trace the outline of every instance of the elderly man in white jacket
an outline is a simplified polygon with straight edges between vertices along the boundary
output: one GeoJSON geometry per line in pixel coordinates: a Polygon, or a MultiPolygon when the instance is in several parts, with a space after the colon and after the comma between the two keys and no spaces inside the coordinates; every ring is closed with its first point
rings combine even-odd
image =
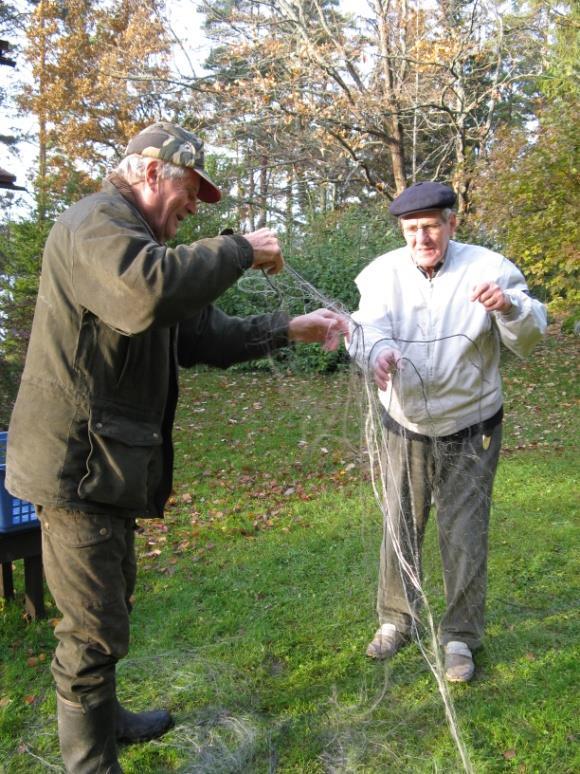
{"type": "Polygon", "coordinates": [[[441,183],[415,183],[394,200],[389,210],[399,219],[406,245],[377,258],[355,279],[361,296],[350,338],[349,354],[372,374],[378,387],[385,428],[385,514],[377,605],[380,626],[366,652],[375,659],[391,658],[410,638],[418,621],[422,540],[432,502],[436,509],[447,606],[439,627],[439,640],[445,652],[446,679],[457,682],[470,680],[474,672],[472,652],[482,644],[487,576],[487,538],[492,487],[501,445],[502,393],[499,369],[500,341],[519,356],[525,356],[546,331],[546,312],[542,304],[530,297],[522,273],[506,258],[487,249],[452,241],[456,227],[454,191],[441,183]]]}

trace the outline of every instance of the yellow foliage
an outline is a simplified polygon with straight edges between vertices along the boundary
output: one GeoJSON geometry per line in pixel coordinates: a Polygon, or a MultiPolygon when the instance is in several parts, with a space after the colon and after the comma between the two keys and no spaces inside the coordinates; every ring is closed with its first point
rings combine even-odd
{"type": "Polygon", "coordinates": [[[161,0],[153,0],[145,4],[136,0],[118,0],[112,4],[91,0],[69,0],[66,5],[66,16],[62,15],[62,3],[45,0],[37,6],[27,32],[29,42],[26,55],[32,66],[34,85],[23,93],[21,105],[36,114],[40,123],[46,127],[46,148],[50,156],[52,147],[70,158],[91,162],[103,162],[111,147],[123,148],[129,134],[134,133],[148,121],[143,109],[144,97],[151,92],[151,79],[166,77],[169,42],[160,17],[161,0]]]}

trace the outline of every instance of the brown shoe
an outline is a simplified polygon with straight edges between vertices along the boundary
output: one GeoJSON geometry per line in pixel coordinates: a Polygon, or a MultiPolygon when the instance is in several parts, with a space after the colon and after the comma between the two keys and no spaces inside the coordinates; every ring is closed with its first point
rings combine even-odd
{"type": "Polygon", "coordinates": [[[392,657],[407,641],[407,637],[397,630],[394,624],[386,623],[381,625],[375,634],[373,639],[367,648],[366,655],[371,658],[378,660],[383,660],[392,657]]]}
{"type": "Polygon", "coordinates": [[[471,680],[474,674],[475,669],[471,651],[467,644],[459,641],[451,641],[444,646],[445,658],[445,675],[447,680],[451,682],[467,682],[471,680]]]}

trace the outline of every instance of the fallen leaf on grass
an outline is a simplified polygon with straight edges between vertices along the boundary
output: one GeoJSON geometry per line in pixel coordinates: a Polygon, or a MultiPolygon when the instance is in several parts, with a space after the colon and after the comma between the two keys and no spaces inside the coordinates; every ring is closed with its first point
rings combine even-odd
{"type": "Polygon", "coordinates": [[[11,699],[8,697],[4,697],[0,698],[0,708],[2,708],[6,707],[11,703],[11,699]]]}
{"type": "Polygon", "coordinates": [[[25,695],[23,701],[29,706],[34,704],[38,701],[38,697],[35,695],[25,695]]]}
{"type": "Polygon", "coordinates": [[[516,756],[516,752],[514,749],[510,749],[503,752],[503,756],[505,760],[510,760],[515,758],[516,756]]]}

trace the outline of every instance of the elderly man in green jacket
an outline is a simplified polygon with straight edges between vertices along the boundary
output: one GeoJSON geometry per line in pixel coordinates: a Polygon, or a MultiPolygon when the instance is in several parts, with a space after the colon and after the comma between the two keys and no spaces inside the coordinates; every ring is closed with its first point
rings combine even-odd
{"type": "Polygon", "coordinates": [[[283,261],[276,236],[267,228],[243,236],[222,236],[172,248],[165,243],[175,236],[181,221],[196,210],[198,200],[214,203],[222,196],[203,168],[203,142],[185,129],[162,121],[147,128],[131,140],[124,159],[99,192],[85,198],[61,215],[48,236],[28,354],[9,430],[6,485],[13,494],[36,504],[43,531],[43,556],[47,582],[63,618],[54,630],[59,640],[51,667],[56,684],[60,746],[67,772],[121,772],[117,757],[117,740],[140,741],[162,734],[173,722],[165,710],[129,714],[116,700],[115,666],[128,651],[130,599],[135,583],[134,518],[161,516],[172,485],[173,452],[171,434],[178,394],[177,369],[203,363],[220,367],[263,356],[292,341],[319,342],[333,349],[347,326],[339,316],[325,309],[291,319],[281,312],[236,319],[221,312],[212,303],[248,269],[261,269],[273,275],[282,269],[283,261]]]}

